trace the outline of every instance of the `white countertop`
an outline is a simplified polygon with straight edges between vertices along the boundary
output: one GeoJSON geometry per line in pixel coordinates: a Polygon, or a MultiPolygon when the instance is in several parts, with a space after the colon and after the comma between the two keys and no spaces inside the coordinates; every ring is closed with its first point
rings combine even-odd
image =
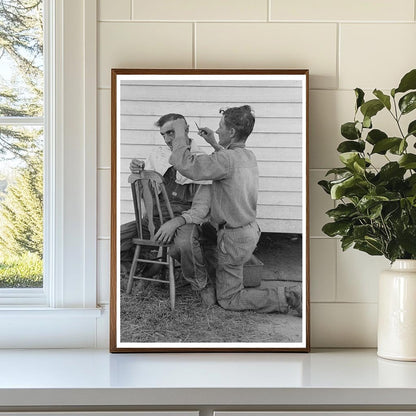
{"type": "Polygon", "coordinates": [[[284,405],[288,406],[312,404],[327,405],[416,405],[416,363],[397,362],[378,358],[375,350],[335,350],[317,350],[310,353],[162,353],[111,354],[104,350],[0,350],[0,407],[31,406],[84,406],[95,405],[106,406],[199,405],[284,405]]]}

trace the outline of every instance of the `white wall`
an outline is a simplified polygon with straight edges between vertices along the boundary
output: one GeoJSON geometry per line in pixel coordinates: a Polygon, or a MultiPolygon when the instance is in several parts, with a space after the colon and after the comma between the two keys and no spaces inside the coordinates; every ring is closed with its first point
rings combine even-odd
{"type": "Polygon", "coordinates": [[[98,167],[99,200],[98,223],[98,279],[99,301],[105,305],[109,299],[110,190],[110,68],[270,68],[275,69],[310,68],[310,165],[311,271],[311,328],[312,346],[339,347],[343,346],[368,347],[376,345],[377,277],[380,270],[388,267],[388,262],[378,257],[371,257],[356,251],[341,252],[338,241],[324,236],[320,230],[326,219],[324,212],[334,205],[316,184],[328,168],[338,165],[336,147],[340,139],[339,128],[341,123],[352,120],[354,110],[354,87],[362,87],[369,95],[374,88],[390,90],[409,69],[416,67],[416,49],[415,0],[314,0],[200,0],[196,1],[174,0],[100,0],[98,18],[98,76],[99,134],[98,167]]]}
{"type": "Polygon", "coordinates": [[[129,165],[132,158],[139,158],[144,160],[160,146],[165,147],[163,139],[154,124],[162,115],[174,112],[184,115],[190,128],[190,136],[204,152],[212,154],[213,150],[198,134],[195,123],[216,130],[220,119],[219,108],[249,104],[255,112],[256,120],[253,131],[246,145],[256,155],[259,171],[259,191],[257,209],[257,221],[261,229],[269,232],[292,233],[302,233],[302,81],[296,81],[230,81],[159,81],[157,85],[152,81],[137,81],[127,80],[121,82],[120,95],[120,154],[121,184],[120,220],[121,224],[134,220],[134,213],[131,190],[128,178],[130,173],[129,165]]]}

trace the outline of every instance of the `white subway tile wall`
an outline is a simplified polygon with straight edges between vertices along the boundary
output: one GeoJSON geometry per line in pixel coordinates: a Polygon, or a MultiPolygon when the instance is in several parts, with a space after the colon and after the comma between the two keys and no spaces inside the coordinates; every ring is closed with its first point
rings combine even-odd
{"type": "Polygon", "coordinates": [[[317,21],[335,21],[339,22],[348,21],[413,21],[414,0],[397,0],[393,2],[389,0],[351,0],[347,1],[319,0],[310,1],[304,0],[271,0],[271,20],[292,20],[317,21]]]}
{"type": "Polygon", "coordinates": [[[253,69],[268,68],[277,69],[308,68],[310,72],[310,82],[312,88],[331,89],[337,86],[337,25],[330,23],[319,23],[315,24],[303,23],[228,23],[201,23],[196,26],[196,67],[201,68],[244,68],[253,69]]]}
{"type": "Polygon", "coordinates": [[[176,20],[207,21],[230,20],[235,21],[239,20],[250,21],[260,20],[267,21],[268,15],[268,0],[200,0],[196,1],[182,0],[154,0],[150,1],[146,0],[133,0],[133,19],[138,20],[176,20]]]}
{"type": "MultiPolygon", "coordinates": [[[[98,156],[98,299],[103,304],[109,303],[110,173],[111,156],[110,95],[110,68],[267,68],[275,69],[306,68],[310,69],[310,134],[309,139],[311,324],[311,342],[313,347],[376,347],[377,317],[377,275],[389,265],[386,260],[350,250],[342,253],[338,240],[326,237],[320,229],[327,220],[325,213],[335,205],[316,183],[324,177],[326,169],[339,165],[336,148],[341,139],[339,125],[354,118],[354,87],[361,87],[369,96],[374,88],[389,90],[397,85],[401,75],[416,66],[416,41],[415,0],[340,0],[336,2],[329,0],[234,0],[225,1],[144,0],[99,0],[98,11],[98,156]]],[[[391,120],[385,114],[375,120],[380,128],[391,128],[391,120]]]]}
{"type": "Polygon", "coordinates": [[[131,16],[132,5],[131,4],[131,0],[116,0],[118,1],[110,0],[100,0],[98,4],[98,8],[97,12],[99,20],[130,20],[131,16]]]}

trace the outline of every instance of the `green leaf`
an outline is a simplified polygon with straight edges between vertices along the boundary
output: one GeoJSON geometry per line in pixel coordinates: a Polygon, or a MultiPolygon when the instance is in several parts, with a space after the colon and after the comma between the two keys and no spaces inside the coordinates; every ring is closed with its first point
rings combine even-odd
{"type": "Polygon", "coordinates": [[[347,139],[350,140],[355,140],[360,138],[362,136],[358,128],[357,130],[357,123],[355,122],[348,122],[341,125],[341,135],[347,139]]]}
{"type": "Polygon", "coordinates": [[[322,180],[318,182],[318,186],[319,184],[327,194],[330,194],[330,186],[329,182],[325,180],[322,180]]]}
{"type": "Polygon", "coordinates": [[[367,253],[367,254],[375,256],[381,255],[383,254],[381,250],[381,249],[378,248],[373,246],[373,245],[368,242],[356,242],[354,246],[354,248],[367,253]]]}
{"type": "Polygon", "coordinates": [[[380,217],[382,212],[383,206],[380,202],[379,204],[377,204],[370,209],[370,219],[374,220],[380,217]]]}
{"type": "Polygon", "coordinates": [[[364,128],[372,128],[372,122],[371,117],[370,117],[366,115],[367,116],[364,116],[362,124],[364,128]]]}
{"type": "Polygon", "coordinates": [[[343,174],[351,172],[351,170],[349,168],[345,167],[341,168],[334,168],[327,171],[325,176],[327,176],[331,174],[341,175],[345,175],[343,174]]]}
{"type": "Polygon", "coordinates": [[[401,111],[402,114],[406,114],[412,111],[416,108],[416,92],[411,92],[403,96],[399,101],[399,107],[401,111]]]}
{"type": "Polygon", "coordinates": [[[347,218],[353,215],[357,212],[355,207],[353,204],[349,203],[350,204],[340,204],[335,208],[327,211],[326,214],[330,217],[336,220],[343,219],[347,218]]]}
{"type": "Polygon", "coordinates": [[[389,96],[384,94],[381,90],[374,89],[373,94],[381,101],[385,108],[386,107],[389,111],[391,108],[391,103],[390,98],[389,96]]]}
{"type": "Polygon", "coordinates": [[[349,235],[342,237],[341,242],[341,246],[343,251],[347,250],[349,248],[353,245],[354,241],[354,238],[351,236],[347,236],[349,235]]]}
{"type": "Polygon", "coordinates": [[[357,184],[358,180],[355,176],[351,176],[350,178],[344,179],[339,183],[334,184],[331,188],[331,198],[335,200],[339,199],[343,196],[345,195],[346,190],[353,187],[357,184]]]}
{"type": "Polygon", "coordinates": [[[365,94],[363,90],[359,88],[355,88],[356,102],[356,111],[359,109],[364,102],[364,96],[365,94]]]}
{"type": "Polygon", "coordinates": [[[400,144],[399,148],[399,152],[398,154],[402,155],[405,149],[406,151],[407,146],[407,142],[404,138],[400,144]]]}
{"type": "Polygon", "coordinates": [[[347,166],[352,167],[354,162],[360,158],[358,153],[356,152],[346,152],[339,155],[339,157],[340,161],[347,166]]]}
{"type": "Polygon", "coordinates": [[[379,111],[383,109],[384,107],[383,103],[381,102],[377,99],[373,99],[364,103],[361,107],[361,111],[365,118],[370,118],[376,115],[379,111]]]}
{"type": "Polygon", "coordinates": [[[406,169],[416,169],[416,155],[414,154],[409,153],[404,155],[398,160],[399,166],[406,169]]]}
{"type": "Polygon", "coordinates": [[[386,133],[382,131],[377,129],[370,130],[367,136],[366,141],[373,145],[374,145],[381,140],[387,138],[388,136],[386,133]]]}
{"type": "Polygon", "coordinates": [[[407,149],[408,145],[407,141],[404,139],[400,139],[400,143],[396,144],[389,149],[390,153],[397,155],[402,155],[406,149],[407,149]]]}
{"type": "Polygon", "coordinates": [[[408,135],[412,135],[416,137],[416,120],[415,120],[411,122],[408,127],[408,135]]]}
{"type": "Polygon", "coordinates": [[[400,92],[404,93],[405,92],[412,89],[416,89],[416,69],[412,69],[411,71],[404,75],[400,82],[399,87],[395,89],[395,93],[400,92]]]}
{"type": "Polygon", "coordinates": [[[371,226],[369,225],[359,225],[354,227],[352,234],[355,239],[356,240],[360,240],[364,241],[366,236],[367,236],[370,234],[372,234],[373,230],[371,226]]]}
{"type": "Polygon", "coordinates": [[[362,139],[357,141],[347,141],[341,142],[337,148],[337,151],[341,153],[349,152],[353,151],[362,152],[365,150],[365,143],[362,139]]]}
{"type": "Polygon", "coordinates": [[[340,221],[338,222],[334,222],[325,224],[322,228],[322,231],[327,235],[331,237],[335,237],[336,235],[340,235],[342,236],[346,234],[351,226],[351,223],[348,221],[340,221]]]}
{"type": "Polygon", "coordinates": [[[399,235],[398,240],[399,245],[406,251],[414,255],[416,254],[416,226],[412,226],[407,228],[399,235]]]}
{"type": "Polygon", "coordinates": [[[396,177],[402,179],[406,171],[405,169],[400,167],[400,165],[396,162],[390,162],[381,167],[381,168],[378,174],[379,179],[382,181],[388,181],[392,179],[390,178],[396,177]]]}
{"type": "Polygon", "coordinates": [[[402,140],[402,139],[394,137],[389,137],[379,141],[375,144],[371,153],[374,154],[384,154],[393,147],[395,146],[399,147],[402,140]]]}
{"type": "Polygon", "coordinates": [[[357,205],[357,209],[358,209],[363,212],[377,205],[381,202],[390,200],[386,197],[381,195],[364,195],[361,199],[357,205]]]}
{"type": "Polygon", "coordinates": [[[369,160],[370,159],[361,157],[359,153],[355,152],[344,152],[346,153],[341,153],[339,156],[340,161],[348,167],[348,168],[352,169],[352,173],[354,173],[363,174],[366,168],[369,164],[369,160]]]}
{"type": "Polygon", "coordinates": [[[354,160],[353,167],[354,171],[358,173],[362,174],[365,172],[366,164],[366,160],[361,158],[360,158],[355,161],[354,160]]]}
{"type": "Polygon", "coordinates": [[[397,258],[401,258],[402,256],[402,251],[398,242],[397,239],[393,239],[388,243],[387,248],[387,253],[386,257],[391,261],[395,261],[397,258]]]}

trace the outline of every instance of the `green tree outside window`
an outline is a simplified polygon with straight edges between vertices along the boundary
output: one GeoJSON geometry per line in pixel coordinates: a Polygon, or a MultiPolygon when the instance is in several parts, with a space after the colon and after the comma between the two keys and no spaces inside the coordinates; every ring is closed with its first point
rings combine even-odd
{"type": "Polygon", "coordinates": [[[42,287],[43,281],[43,269],[42,265],[43,251],[43,128],[44,107],[43,102],[44,77],[43,28],[43,2],[39,0],[0,0],[0,288],[42,287]]]}

